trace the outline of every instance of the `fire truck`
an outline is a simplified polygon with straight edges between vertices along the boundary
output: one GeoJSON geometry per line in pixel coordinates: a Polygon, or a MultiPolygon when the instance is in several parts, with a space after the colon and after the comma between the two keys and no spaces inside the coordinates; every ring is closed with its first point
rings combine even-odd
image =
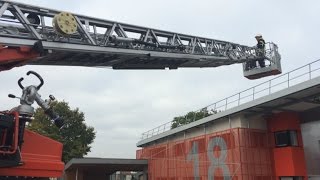
{"type": "MultiPolygon", "coordinates": [[[[251,47],[231,42],[156,29],[86,16],[17,2],[0,0],[0,71],[6,71],[19,66],[31,65],[75,66],[98,67],[111,67],[116,70],[135,69],[172,69],[185,68],[207,68],[242,63],[244,76],[249,79],[256,79],[281,73],[280,55],[276,44],[268,41],[262,49],[255,46],[251,47]],[[257,61],[265,61],[265,66],[259,66],[257,61]]],[[[63,127],[63,118],[53,112],[50,103],[55,98],[51,95],[48,100],[43,100],[38,92],[44,83],[41,76],[33,71],[29,71],[26,75],[33,75],[39,79],[40,85],[23,86],[23,78],[18,79],[18,85],[22,90],[22,97],[9,94],[10,98],[20,98],[20,105],[10,110],[0,112],[0,179],[39,179],[51,177],[61,177],[65,165],[61,162],[62,144],[48,138],[25,129],[26,123],[31,123],[34,111],[33,105],[34,101],[43,109],[57,127],[63,127]]]]}

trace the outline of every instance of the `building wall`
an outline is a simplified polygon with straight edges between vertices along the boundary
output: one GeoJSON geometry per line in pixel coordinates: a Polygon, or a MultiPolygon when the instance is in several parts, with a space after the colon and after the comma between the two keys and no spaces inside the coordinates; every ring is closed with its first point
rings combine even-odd
{"type": "Polygon", "coordinates": [[[183,140],[165,143],[144,148],[137,153],[139,159],[149,159],[149,179],[193,179],[198,176],[201,179],[211,179],[211,177],[219,178],[228,177],[233,177],[233,179],[272,179],[272,175],[273,175],[270,156],[271,154],[271,149],[268,145],[268,132],[261,130],[257,130],[242,128],[234,128],[222,131],[199,136],[183,140]]]}
{"type": "Polygon", "coordinates": [[[320,121],[319,120],[315,121],[301,124],[302,137],[303,141],[304,148],[308,175],[312,177],[310,180],[320,180],[320,121]]]}
{"type": "Polygon", "coordinates": [[[255,180],[278,179],[290,177],[299,177],[306,180],[306,171],[303,146],[300,127],[300,120],[298,115],[293,113],[279,113],[267,119],[260,116],[255,116],[247,117],[239,114],[228,119],[217,120],[209,124],[197,127],[181,133],[175,136],[167,137],[143,148],[137,151],[137,159],[149,159],[149,179],[156,180],[168,179],[172,180],[189,179],[232,179],[255,180]],[[294,129],[297,133],[298,145],[294,147],[289,146],[283,147],[277,147],[275,140],[275,133],[294,129]]]}
{"type": "Polygon", "coordinates": [[[272,152],[273,163],[275,175],[277,177],[285,177],[289,176],[302,177],[306,177],[307,175],[306,168],[306,164],[304,155],[304,151],[301,133],[300,122],[300,118],[299,114],[290,112],[283,112],[274,115],[268,119],[267,123],[268,125],[268,129],[272,136],[271,141],[271,146],[273,147],[272,152]],[[296,132],[296,145],[277,146],[276,139],[276,134],[280,132],[289,132],[293,131],[296,132]]]}
{"type": "Polygon", "coordinates": [[[241,114],[237,114],[235,115],[229,117],[231,118],[224,118],[213,121],[204,125],[193,128],[183,132],[178,133],[172,136],[166,137],[153,143],[154,144],[159,144],[166,143],[169,141],[178,141],[182,140],[199,136],[208,133],[212,133],[230,129],[231,128],[245,128],[249,127],[253,129],[260,129],[265,130],[267,129],[267,125],[265,120],[259,116],[250,117],[246,117],[241,114]]]}
{"type": "MultiPolygon", "coordinates": [[[[256,116],[246,117],[245,119],[247,123],[247,128],[256,129],[266,130],[268,129],[267,126],[267,121],[260,115],[261,116],[256,116]]],[[[243,127],[245,127],[244,125],[243,127]]]]}

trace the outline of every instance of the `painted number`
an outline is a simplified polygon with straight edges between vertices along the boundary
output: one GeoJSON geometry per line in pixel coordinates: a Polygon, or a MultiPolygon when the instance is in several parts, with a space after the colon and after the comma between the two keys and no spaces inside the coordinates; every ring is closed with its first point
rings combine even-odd
{"type": "MultiPolygon", "coordinates": [[[[221,137],[216,137],[209,140],[207,148],[207,155],[209,159],[210,163],[210,165],[208,169],[208,180],[214,180],[214,173],[217,168],[221,169],[223,174],[224,180],[230,180],[231,178],[229,168],[225,163],[225,162],[227,155],[227,146],[225,140],[221,137]],[[214,154],[214,148],[217,147],[220,149],[220,154],[218,158],[214,154]]],[[[198,180],[200,179],[199,170],[199,162],[198,145],[198,141],[197,143],[196,141],[192,143],[192,147],[187,156],[187,161],[191,161],[193,162],[194,174],[194,180],[198,180]]]]}
{"type": "Polygon", "coordinates": [[[225,140],[221,137],[217,137],[210,139],[210,141],[208,143],[207,150],[207,154],[209,158],[210,162],[210,165],[208,171],[208,180],[213,180],[214,178],[214,173],[217,168],[219,168],[222,170],[223,174],[224,180],[229,180],[230,178],[230,174],[228,166],[225,163],[225,162],[227,155],[227,146],[225,140]],[[213,151],[214,153],[214,147],[216,147],[216,146],[220,148],[220,155],[219,157],[215,157],[213,151]]]}
{"type": "Polygon", "coordinates": [[[198,145],[198,141],[197,143],[196,141],[192,143],[192,147],[191,152],[190,150],[187,156],[187,160],[189,161],[193,161],[194,178],[194,180],[198,180],[200,179],[199,172],[199,162],[198,145]]]}

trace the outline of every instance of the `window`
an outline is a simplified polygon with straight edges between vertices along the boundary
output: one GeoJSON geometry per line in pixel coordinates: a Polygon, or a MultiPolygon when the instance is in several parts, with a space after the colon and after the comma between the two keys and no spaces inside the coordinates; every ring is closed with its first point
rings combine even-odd
{"type": "Polygon", "coordinates": [[[290,134],[290,138],[291,146],[298,146],[297,133],[296,131],[289,131],[290,134]]]}
{"type": "Polygon", "coordinates": [[[285,131],[275,132],[275,141],[276,147],[280,147],[293,146],[298,146],[297,133],[296,131],[292,130],[287,130],[289,131],[285,131]]]}

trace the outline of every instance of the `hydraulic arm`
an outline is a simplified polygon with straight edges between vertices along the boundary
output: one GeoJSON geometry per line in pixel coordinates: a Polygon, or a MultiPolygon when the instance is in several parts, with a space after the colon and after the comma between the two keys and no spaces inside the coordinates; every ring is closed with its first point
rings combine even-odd
{"type": "Polygon", "coordinates": [[[258,56],[254,47],[250,47],[230,42],[207,38],[188,35],[133,25],[64,12],[56,10],[13,2],[0,0],[0,70],[9,69],[13,67],[25,64],[44,65],[51,65],[105,67],[111,67],[115,69],[162,69],[166,68],[175,69],[181,67],[214,67],[257,60],[265,57],[258,56]]]}

